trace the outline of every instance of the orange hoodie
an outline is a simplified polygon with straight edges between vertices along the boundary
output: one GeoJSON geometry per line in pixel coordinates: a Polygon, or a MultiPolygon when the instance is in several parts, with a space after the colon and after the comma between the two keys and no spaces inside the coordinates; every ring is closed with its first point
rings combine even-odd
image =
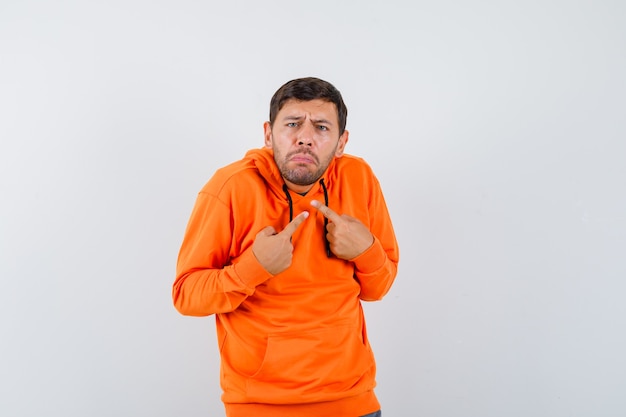
{"type": "Polygon", "coordinates": [[[284,183],[268,147],[249,151],[243,159],[218,170],[200,192],[187,227],[178,259],[176,279],[173,286],[173,302],[180,313],[193,316],[215,315],[221,362],[222,397],[228,417],[279,417],[283,416],[314,417],[330,415],[337,417],[356,417],[376,411],[380,407],[373,392],[375,384],[375,361],[367,337],[360,300],[379,300],[387,293],[396,275],[399,252],[392,225],[380,186],[371,169],[362,159],[348,155],[333,160],[323,176],[323,184],[317,182],[305,196],[283,190],[284,183]],[[324,188],[327,192],[327,205],[337,213],[353,216],[368,226],[375,237],[373,245],[357,258],[347,261],[326,255],[324,217],[309,205],[311,200],[325,201],[324,188]],[[292,264],[287,270],[273,276],[260,265],[251,249],[257,232],[269,225],[281,231],[290,220],[290,205],[293,217],[306,210],[311,214],[299,227],[292,238],[294,248],[292,264]]]}

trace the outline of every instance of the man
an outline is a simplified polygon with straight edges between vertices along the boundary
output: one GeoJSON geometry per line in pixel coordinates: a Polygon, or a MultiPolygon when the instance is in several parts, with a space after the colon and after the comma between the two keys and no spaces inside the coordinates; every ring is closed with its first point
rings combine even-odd
{"type": "Polygon", "coordinates": [[[316,78],[290,80],[274,94],[270,104],[270,120],[264,124],[265,148],[250,150],[243,159],[218,170],[199,193],[180,250],[173,292],[174,305],[182,314],[194,316],[215,315],[221,362],[222,397],[228,417],[343,417],[380,416],[380,405],[373,391],[375,384],[375,361],[367,337],[361,301],[379,300],[387,293],[396,275],[399,252],[392,225],[379,184],[370,168],[362,159],[344,154],[349,132],[345,130],[347,110],[339,91],[329,83],[316,78]]]}

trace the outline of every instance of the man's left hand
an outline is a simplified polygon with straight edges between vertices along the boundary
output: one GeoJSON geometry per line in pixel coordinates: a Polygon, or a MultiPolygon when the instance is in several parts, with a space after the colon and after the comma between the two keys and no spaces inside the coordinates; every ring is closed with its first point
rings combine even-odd
{"type": "Polygon", "coordinates": [[[374,237],[367,227],[359,220],[346,214],[340,215],[335,212],[328,207],[317,200],[312,200],[311,205],[324,215],[329,221],[327,228],[327,238],[330,244],[330,248],[333,254],[340,259],[349,260],[355,258],[367,250],[374,243],[374,237]]]}

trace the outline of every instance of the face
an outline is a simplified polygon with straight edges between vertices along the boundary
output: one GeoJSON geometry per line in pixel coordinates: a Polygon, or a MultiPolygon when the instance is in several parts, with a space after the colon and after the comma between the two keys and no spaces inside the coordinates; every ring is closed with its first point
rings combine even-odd
{"type": "Polygon", "coordinates": [[[318,99],[307,101],[298,101],[293,99],[286,102],[276,116],[273,127],[267,121],[264,125],[265,139],[265,146],[273,149],[275,161],[288,187],[292,190],[300,193],[308,191],[314,183],[320,179],[334,157],[342,157],[348,138],[348,130],[340,135],[339,131],[337,110],[334,103],[318,99]]]}

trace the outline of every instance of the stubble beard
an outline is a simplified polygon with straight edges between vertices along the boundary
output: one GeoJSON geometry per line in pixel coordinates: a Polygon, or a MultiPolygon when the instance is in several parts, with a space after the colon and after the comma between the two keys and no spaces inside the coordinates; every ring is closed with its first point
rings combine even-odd
{"type": "Polygon", "coordinates": [[[334,155],[334,151],[326,160],[320,162],[318,156],[306,151],[299,151],[293,152],[284,156],[274,148],[274,158],[281,174],[285,180],[297,185],[304,186],[311,185],[321,178],[329,165],[334,155]],[[306,153],[312,157],[317,163],[318,169],[314,171],[310,171],[307,164],[297,164],[295,168],[289,169],[287,166],[289,158],[296,153],[302,153],[302,152],[306,153]]]}

